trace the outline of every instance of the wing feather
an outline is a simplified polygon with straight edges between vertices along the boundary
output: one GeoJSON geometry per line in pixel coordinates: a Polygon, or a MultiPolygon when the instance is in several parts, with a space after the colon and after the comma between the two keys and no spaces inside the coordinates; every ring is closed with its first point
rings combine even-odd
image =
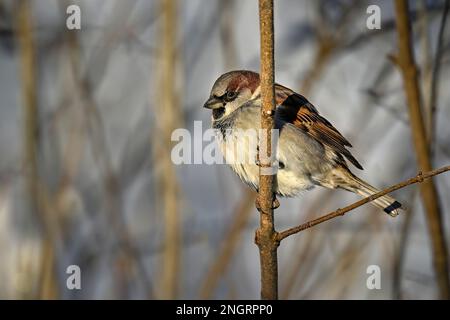
{"type": "Polygon", "coordinates": [[[353,156],[347,148],[352,146],[348,140],[327,120],[319,114],[316,108],[304,97],[283,86],[275,84],[275,92],[277,108],[277,112],[282,120],[291,123],[305,132],[323,144],[329,146],[337,153],[344,156],[354,165],[359,169],[363,169],[361,165],[353,156]]]}

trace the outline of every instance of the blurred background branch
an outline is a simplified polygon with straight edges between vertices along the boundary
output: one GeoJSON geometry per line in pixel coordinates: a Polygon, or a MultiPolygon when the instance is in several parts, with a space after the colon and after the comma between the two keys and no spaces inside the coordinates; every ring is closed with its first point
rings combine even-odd
{"type": "Polygon", "coordinates": [[[177,0],[161,0],[162,28],[159,37],[161,46],[160,61],[160,83],[157,82],[157,90],[160,99],[155,105],[155,113],[158,117],[156,131],[152,136],[152,142],[154,146],[154,161],[161,163],[161,169],[158,173],[158,188],[162,202],[161,208],[165,218],[164,229],[165,237],[164,241],[165,247],[161,268],[160,298],[165,299],[176,299],[180,285],[181,269],[181,228],[180,211],[182,200],[179,192],[175,169],[171,160],[171,136],[173,131],[182,125],[178,118],[181,112],[176,94],[177,83],[178,55],[176,47],[177,43],[177,0]]]}
{"type": "Polygon", "coordinates": [[[33,25],[32,8],[29,0],[20,0],[17,4],[17,35],[20,51],[23,109],[24,166],[30,209],[38,223],[42,236],[42,256],[40,260],[39,271],[40,276],[36,293],[33,295],[33,279],[25,279],[29,286],[28,291],[24,298],[30,298],[53,299],[58,296],[58,287],[56,275],[56,265],[55,248],[56,240],[55,228],[53,228],[50,213],[44,206],[45,185],[41,181],[39,172],[40,144],[40,129],[39,120],[40,116],[38,107],[37,92],[38,88],[37,83],[36,58],[33,30],[33,25]]]}
{"type": "MultiPolygon", "coordinates": [[[[418,81],[418,71],[414,61],[411,40],[408,2],[405,0],[396,0],[395,4],[399,51],[394,60],[399,67],[403,77],[404,88],[408,106],[413,141],[416,151],[416,157],[420,170],[430,171],[432,167],[430,156],[430,147],[427,141],[427,136],[424,122],[423,109],[421,105],[422,98],[419,90],[418,81]]],[[[450,288],[448,271],[448,255],[441,210],[440,202],[436,186],[432,179],[420,184],[423,202],[427,215],[427,221],[429,229],[429,235],[432,241],[434,266],[441,299],[450,299],[450,288]]]]}

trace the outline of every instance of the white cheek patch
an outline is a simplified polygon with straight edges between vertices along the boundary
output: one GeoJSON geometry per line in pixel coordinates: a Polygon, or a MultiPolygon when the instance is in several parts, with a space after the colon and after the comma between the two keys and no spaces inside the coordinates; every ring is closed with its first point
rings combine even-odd
{"type": "Polygon", "coordinates": [[[234,111],[231,107],[232,106],[227,106],[226,104],[225,109],[224,116],[228,116],[230,114],[234,111]]]}

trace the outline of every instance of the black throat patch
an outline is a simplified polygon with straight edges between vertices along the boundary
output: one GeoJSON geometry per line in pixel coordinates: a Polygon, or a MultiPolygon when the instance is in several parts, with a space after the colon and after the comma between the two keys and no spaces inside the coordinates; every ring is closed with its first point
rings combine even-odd
{"type": "MultiPolygon", "coordinates": [[[[226,131],[229,131],[233,127],[234,117],[230,116],[217,120],[213,120],[212,127],[215,129],[220,130],[221,135],[223,140],[226,140],[226,136],[230,133],[226,131]]],[[[222,114],[226,111],[224,110],[223,109],[222,114]]],[[[213,112],[217,110],[219,109],[214,109],[213,112]]]]}
{"type": "Polygon", "coordinates": [[[219,107],[221,108],[214,109],[212,112],[213,118],[216,120],[220,118],[224,113],[225,112],[225,108],[223,107],[219,107]]]}

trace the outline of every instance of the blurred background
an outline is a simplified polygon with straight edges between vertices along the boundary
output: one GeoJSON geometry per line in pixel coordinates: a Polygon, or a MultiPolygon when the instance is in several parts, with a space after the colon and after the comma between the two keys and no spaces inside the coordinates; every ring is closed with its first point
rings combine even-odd
{"type": "MultiPolygon", "coordinates": [[[[254,207],[254,196],[225,165],[174,165],[170,159],[172,130],[186,127],[196,141],[203,137],[193,134],[194,121],[202,121],[203,130],[209,128],[211,113],[202,107],[217,76],[232,69],[259,70],[259,29],[257,0],[212,0],[90,0],[78,1],[36,0],[24,1],[0,0],[0,298],[85,299],[150,299],[171,298],[258,299],[260,293],[259,254],[253,238],[260,219],[254,207]],[[66,8],[75,3],[81,10],[81,30],[68,30],[66,8]],[[81,289],[69,290],[67,283],[69,265],[79,265],[81,272],[81,289]]],[[[418,173],[400,72],[387,57],[398,50],[392,1],[310,0],[275,0],[276,81],[305,95],[353,144],[352,152],[366,169],[358,175],[378,187],[386,187],[418,173]],[[369,30],[366,25],[368,5],[375,4],[381,8],[381,29],[369,30]]],[[[284,240],[278,250],[280,299],[431,299],[439,297],[432,261],[431,245],[417,184],[393,194],[408,207],[408,213],[394,219],[369,205],[284,240]],[[381,289],[369,290],[366,285],[368,266],[377,264],[381,271],[381,289]]],[[[450,56],[449,27],[440,33],[445,1],[410,0],[414,47],[423,99],[423,110],[430,139],[434,168],[450,163],[450,56]]],[[[283,230],[358,200],[357,196],[341,191],[314,190],[294,199],[281,199],[281,207],[275,212],[277,228],[283,230]]],[[[447,240],[450,220],[450,175],[436,176],[447,240]]]]}

